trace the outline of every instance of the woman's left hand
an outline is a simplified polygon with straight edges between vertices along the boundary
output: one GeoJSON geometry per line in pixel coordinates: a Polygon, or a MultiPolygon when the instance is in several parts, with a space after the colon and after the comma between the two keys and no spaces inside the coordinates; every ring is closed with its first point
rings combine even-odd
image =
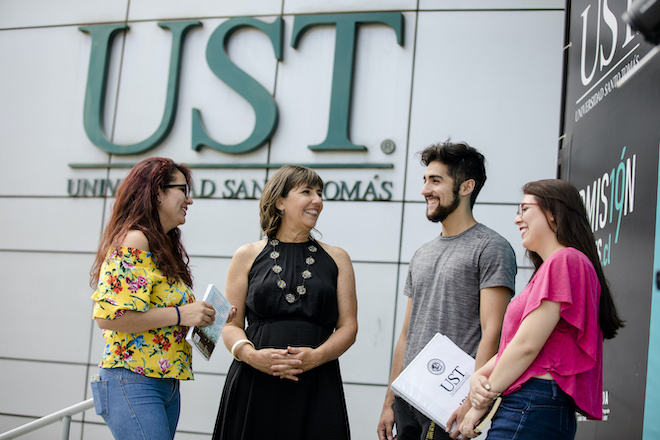
{"type": "Polygon", "coordinates": [[[470,380],[470,390],[468,398],[472,406],[477,409],[481,409],[488,408],[499,394],[499,393],[492,391],[487,377],[481,374],[475,373],[470,380]]]}
{"type": "Polygon", "coordinates": [[[485,415],[489,408],[483,409],[477,409],[473,407],[466,414],[462,422],[459,427],[460,432],[464,437],[469,438],[473,438],[479,435],[474,432],[474,428],[481,418],[485,415]]]}
{"type": "Polygon", "coordinates": [[[300,380],[297,376],[303,372],[308,371],[320,365],[316,358],[314,349],[309,347],[292,347],[288,346],[286,355],[274,353],[272,356],[273,364],[271,368],[274,373],[272,375],[295,381],[300,380]]]}

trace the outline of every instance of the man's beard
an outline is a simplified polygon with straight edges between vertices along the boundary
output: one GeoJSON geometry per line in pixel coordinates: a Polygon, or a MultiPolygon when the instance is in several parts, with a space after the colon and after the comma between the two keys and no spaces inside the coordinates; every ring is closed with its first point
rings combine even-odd
{"type": "Polygon", "coordinates": [[[455,189],[453,196],[453,201],[447,206],[443,206],[439,204],[434,211],[429,213],[427,209],[427,219],[433,222],[442,222],[451,214],[456,210],[459,205],[460,201],[458,194],[458,189],[455,189]]]}

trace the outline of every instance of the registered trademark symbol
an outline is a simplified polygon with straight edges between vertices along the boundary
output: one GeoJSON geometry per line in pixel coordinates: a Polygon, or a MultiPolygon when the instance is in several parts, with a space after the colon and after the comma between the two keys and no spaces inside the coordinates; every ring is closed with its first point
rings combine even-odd
{"type": "Polygon", "coordinates": [[[395,150],[395,143],[391,140],[387,139],[381,142],[381,150],[386,154],[392,154],[395,150]]]}

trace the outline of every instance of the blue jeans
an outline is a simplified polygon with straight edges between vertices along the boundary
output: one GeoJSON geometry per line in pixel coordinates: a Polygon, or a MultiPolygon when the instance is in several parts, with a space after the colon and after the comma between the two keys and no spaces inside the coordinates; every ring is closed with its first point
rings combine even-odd
{"type": "Polygon", "coordinates": [[[492,425],[488,433],[487,440],[535,440],[539,439],[550,440],[573,440],[576,433],[577,423],[575,413],[576,409],[572,398],[563,392],[555,381],[532,378],[518,390],[508,395],[504,396],[501,405],[492,421],[492,425]]]}
{"type": "Polygon", "coordinates": [[[175,379],[162,379],[147,377],[133,372],[124,368],[114,368],[110,369],[100,368],[99,372],[100,380],[91,383],[96,413],[104,418],[115,439],[128,440],[173,440],[180,411],[179,381],[175,379]]]}

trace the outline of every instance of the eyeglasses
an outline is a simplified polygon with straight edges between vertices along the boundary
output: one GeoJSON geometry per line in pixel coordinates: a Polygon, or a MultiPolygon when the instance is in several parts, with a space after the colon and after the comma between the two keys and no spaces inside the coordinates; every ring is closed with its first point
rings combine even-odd
{"type": "Polygon", "coordinates": [[[531,205],[541,205],[538,203],[521,203],[518,205],[517,216],[523,217],[522,216],[524,212],[524,206],[531,205]]]}
{"type": "Polygon", "coordinates": [[[168,188],[181,188],[181,189],[187,199],[190,195],[190,189],[188,184],[184,184],[169,184],[163,185],[163,188],[167,189],[168,188]]]}

